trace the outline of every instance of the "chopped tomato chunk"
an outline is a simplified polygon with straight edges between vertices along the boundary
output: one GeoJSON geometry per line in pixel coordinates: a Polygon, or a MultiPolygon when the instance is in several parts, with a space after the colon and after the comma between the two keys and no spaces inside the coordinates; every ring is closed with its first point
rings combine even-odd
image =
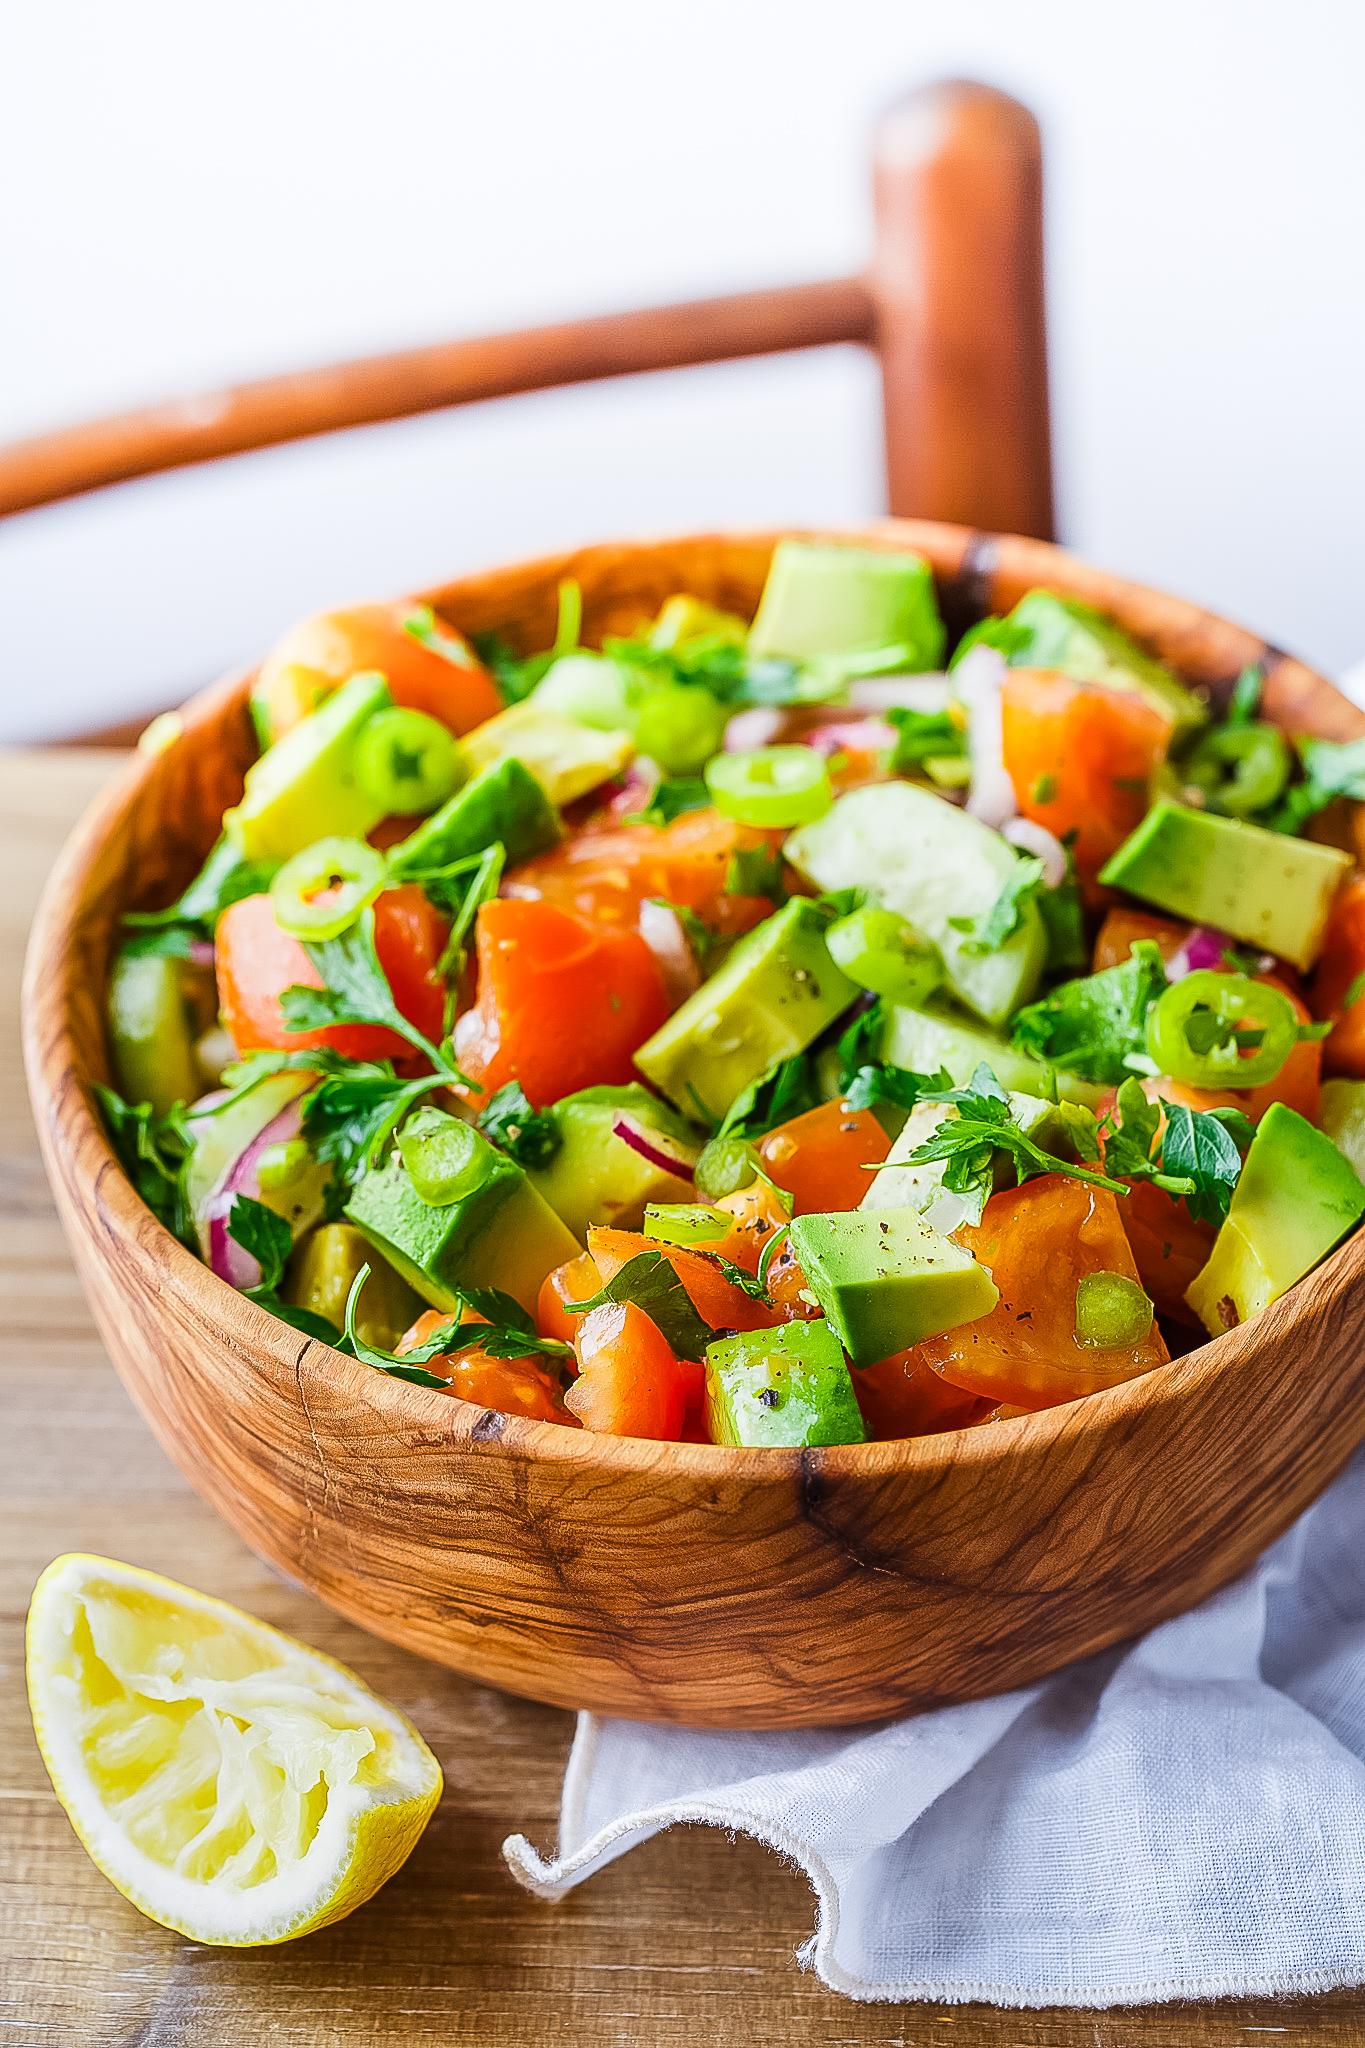
{"type": "MultiPolygon", "coordinates": [[[[449,1376],[447,1391],[452,1396],[489,1409],[542,1421],[570,1422],[552,1375],[530,1359],[505,1360],[493,1358],[478,1344],[457,1353],[435,1356],[427,1362],[427,1369],[437,1377],[449,1376]]],[[[399,1340],[394,1353],[401,1358],[446,1327],[487,1320],[467,1309],[458,1317],[433,1308],[425,1312],[399,1340]]]]}
{"type": "Polygon", "coordinates": [[[1136,1376],[1168,1360],[1168,1352],[1155,1323],[1138,1343],[1107,1349],[1087,1348],[1075,1335],[1076,1288],[1083,1275],[1104,1270],[1136,1281],[1139,1276],[1119,1214],[1118,1198],[1106,1190],[1059,1175],[1049,1175],[990,1197],[980,1226],[965,1225],[954,1235],[990,1270],[1001,1296],[991,1314],[927,1339],[920,1348],[927,1362],[953,1384],[997,1402],[1035,1410],[1078,1398],[1136,1376]]]}
{"type": "Polygon", "coordinates": [[[1354,874],[1340,889],[1332,910],[1312,992],[1313,1013],[1320,1021],[1333,1020],[1333,1029],[1323,1045],[1324,1063],[1328,1074],[1365,1079],[1365,983],[1353,1002],[1346,1001],[1365,969],[1365,874],[1354,874]]]}
{"type": "MultiPolygon", "coordinates": [[[[412,1060],[414,1048],[387,1028],[367,1025],[334,1025],[303,1032],[288,1031],[280,1006],[280,994],[292,985],[321,989],[323,981],[300,942],[276,924],[270,895],[257,895],[232,904],[219,919],[215,941],[215,962],[222,1019],[240,1052],[258,1049],[301,1050],[326,1045],[351,1058],[412,1060]]],[[[445,991],[436,969],[449,933],[449,925],[414,883],[383,892],[375,902],[375,949],[400,1012],[434,1043],[441,1038],[445,991]]]]}
{"type": "Polygon", "coordinates": [[[581,1316],[569,1312],[567,1302],[588,1300],[599,1291],[604,1282],[590,1253],[585,1252],[552,1270],[542,1283],[537,1304],[536,1326],[538,1334],[572,1344],[581,1316]]]}
{"type": "Polygon", "coordinates": [[[638,1233],[593,1226],[588,1231],[589,1248],[604,1285],[613,1278],[627,1262],[646,1250],[658,1251],[672,1265],[697,1313],[711,1328],[740,1331],[773,1327],[783,1318],[725,1278],[720,1268],[704,1252],[661,1244],[638,1233]]]}
{"type": "Polygon", "coordinates": [[[310,618],[292,629],[265,660],[253,691],[253,700],[263,712],[273,738],[278,739],[353,674],[377,669],[385,675],[394,703],[432,715],[460,735],[502,711],[502,698],[493,680],[458,633],[442,621],[436,621],[436,634],[447,653],[439,652],[405,630],[404,621],[420,616],[416,603],[402,600],[395,603],[363,606],[310,618]]]}
{"type": "Polygon", "coordinates": [[[1060,837],[1075,830],[1075,860],[1086,902],[1097,905],[1107,897],[1095,878],[1107,860],[1141,820],[1147,808],[1150,775],[1165,755],[1174,721],[1137,691],[1078,681],[1054,671],[1019,668],[1009,670],[1002,687],[1003,753],[1021,813],[1060,837]]]}
{"type": "Polygon", "coordinates": [[[564,1400],[586,1429],[596,1432],[668,1441],[679,1439],[686,1410],[686,1382],[669,1345],[647,1315],[632,1303],[609,1303],[584,1315],[574,1339],[580,1374],[564,1400]]]}
{"type": "Polygon", "coordinates": [[[851,1375],[856,1397],[870,1437],[875,1440],[900,1439],[969,1427],[991,1413],[992,1401],[951,1384],[931,1368],[918,1347],[912,1347],[851,1375]]]}
{"type": "Polygon", "coordinates": [[[455,1036],[456,1061],[480,1090],[491,1091],[517,1080],[536,1109],[589,1085],[626,1083],[636,1078],[632,1055],[667,1018],[669,1008],[657,959],[637,932],[602,930],[545,902],[501,900],[483,904],[477,918],[478,990],[477,1005],[458,1020],[455,1036]]]}
{"type": "Polygon", "coordinates": [[[761,893],[727,890],[726,885],[735,856],[776,852],[784,835],[741,825],[709,808],[685,813],[663,828],[646,823],[585,831],[513,870],[506,885],[508,895],[539,899],[600,925],[624,928],[636,926],[642,901],[657,897],[693,910],[710,928],[731,935],[741,934],[772,913],[772,901],[761,893]]]}
{"type": "Polygon", "coordinates": [[[793,1198],[795,1214],[856,1209],[876,1180],[867,1167],[884,1161],[891,1143],[871,1109],[850,1111],[836,1099],[772,1129],[756,1146],[766,1174],[793,1198]]]}
{"type": "Polygon", "coordinates": [[[1099,972],[1121,964],[1129,958],[1135,941],[1146,940],[1156,943],[1164,961],[1172,960],[1190,936],[1192,926],[1174,922],[1120,903],[1108,912],[1097,936],[1093,955],[1092,972],[1099,972]]]}

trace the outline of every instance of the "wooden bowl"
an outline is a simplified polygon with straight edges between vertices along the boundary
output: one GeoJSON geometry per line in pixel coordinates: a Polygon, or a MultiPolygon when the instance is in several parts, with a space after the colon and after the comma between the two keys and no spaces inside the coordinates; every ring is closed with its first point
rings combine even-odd
{"type": "MultiPolygon", "coordinates": [[[[110,946],[123,910],[168,901],[199,865],[253,755],[244,675],[193,701],[179,742],[157,757],[135,756],[82,820],[54,870],[31,939],[25,983],[25,1042],[32,1096],[52,1185],[95,1316],[122,1379],[165,1450],[246,1541],[353,1621],[433,1659],[542,1701],[653,1720],[736,1727],[849,1723],[1013,1688],[1188,1608],[1246,1567],[1332,1479],[1365,1432],[1365,1234],[1255,1320],[1151,1374],[1073,1404],[991,1427],[907,1441],[787,1452],[653,1444],[510,1418],[390,1379],[296,1333],[243,1299],[169,1237],[131,1191],[91,1110],[90,1083],[107,1077],[103,993],[110,946]]],[[[1245,663],[1266,663],[1266,711],[1289,731],[1353,738],[1365,720],[1318,675],[1196,607],[1090,569],[1052,546],[889,520],[843,537],[927,554],[954,624],[1003,608],[1039,581],[1102,606],[1191,680],[1225,693],[1245,663]]],[[[741,533],[597,548],[480,575],[425,595],[466,632],[500,628],[526,649],[550,643],[561,576],[580,579],[588,637],[627,630],[680,588],[750,614],[777,535],[741,533]]]]}

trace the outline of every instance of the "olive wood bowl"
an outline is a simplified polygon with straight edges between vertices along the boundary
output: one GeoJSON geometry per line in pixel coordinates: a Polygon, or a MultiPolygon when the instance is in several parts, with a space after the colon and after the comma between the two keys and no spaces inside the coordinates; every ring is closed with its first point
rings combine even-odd
{"type": "MultiPolygon", "coordinates": [[[[115,1162],[92,1107],[91,1082],[108,1078],[102,990],[120,913],[169,901],[201,863],[254,753],[246,705],[250,676],[237,676],[193,700],[168,751],[134,756],[77,826],[52,875],[31,938],[25,981],[25,1057],[48,1172],[95,1317],[124,1383],[164,1449],[248,1543],[348,1617],[387,1639],[506,1689],[560,1705],[660,1721],[736,1727],[851,1723],[1013,1688],[1189,1608],[1248,1566],[1336,1474],[1365,1432],[1365,1233],[1257,1318],[1140,1379],[1032,1416],[914,1440],[785,1452],[675,1445],[603,1436],[507,1416],[390,1379],[285,1326],[219,1281],[149,1215],[115,1162]]],[[[1365,721],[1320,675],[1192,604],[1113,578],[1044,543],[889,520],[837,537],[923,552],[933,563],[946,616],[957,628],[1041,582],[1099,605],[1216,700],[1247,662],[1266,664],[1266,712],[1290,732],[1354,738],[1365,721]]],[[[629,630],[678,589],[751,615],[777,535],[741,533],[606,546],[488,572],[424,594],[466,633],[498,628],[525,650],[550,644],[561,577],[580,580],[588,638],[629,630]]]]}

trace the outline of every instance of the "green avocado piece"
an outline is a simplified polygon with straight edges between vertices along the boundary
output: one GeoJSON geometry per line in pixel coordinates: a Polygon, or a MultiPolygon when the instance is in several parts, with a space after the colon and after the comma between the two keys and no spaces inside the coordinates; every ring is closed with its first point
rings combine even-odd
{"type": "Polygon", "coordinates": [[[823,817],[797,830],[785,843],[784,856],[809,880],[826,891],[862,888],[878,903],[902,916],[939,949],[951,991],[987,1023],[1000,1024],[1034,993],[1046,960],[1047,941],[1042,919],[1031,896],[1018,905],[1018,926],[995,951],[976,951],[975,925],[986,918],[1018,869],[1019,856],[1000,835],[934,793],[901,781],[859,788],[841,797],[823,817]]]}
{"type": "Polygon", "coordinates": [[[1178,680],[1164,664],[1146,652],[1113,618],[1076,600],[1039,587],[1027,592],[1003,620],[988,620],[965,637],[952,665],[979,640],[1000,647],[1009,665],[1056,670],[1077,680],[1137,691],[1173,722],[1172,745],[1208,721],[1208,710],[1202,699],[1178,680]]]}
{"type": "Polygon", "coordinates": [[[157,1117],[166,1114],[177,1101],[191,1102],[205,1086],[194,1056],[194,1039],[183,985],[184,960],[152,954],[121,953],[116,960],[110,978],[108,1000],[110,1052],[118,1087],[128,1104],[149,1102],[157,1117]]]}
{"type": "Polygon", "coordinates": [[[384,807],[361,789],[354,772],[354,755],[360,732],[377,711],[393,707],[385,677],[377,672],[364,672],[353,677],[283,737],[247,771],[242,802],[223,816],[224,832],[246,860],[285,860],[324,837],[335,836],[363,839],[384,815],[384,807]]]}
{"type": "Polygon", "coordinates": [[[690,1199],[692,1182],[654,1164],[613,1133],[613,1124],[620,1115],[658,1134],[687,1164],[694,1164],[701,1150],[696,1130],[639,1082],[618,1086],[600,1085],[561,1099],[545,1112],[558,1129],[563,1143],[546,1166],[529,1168],[527,1177],[569,1229],[583,1242],[592,1224],[638,1231],[649,1203],[672,1204],[690,1199]]]}
{"type": "Polygon", "coordinates": [[[1320,1091],[1318,1119],[1321,1128],[1330,1138],[1360,1176],[1365,1180],[1365,1082],[1335,1077],[1324,1082],[1320,1091]]]}
{"type": "Polygon", "coordinates": [[[382,1167],[363,1176],[344,1212],[380,1255],[431,1305],[454,1312],[463,1289],[491,1287],[503,1290],[533,1315],[541,1282],[553,1268],[579,1255],[582,1249],[519,1166],[489,1145],[485,1178],[455,1201],[437,1206],[423,1200],[398,1151],[382,1167]]]}
{"type": "Polygon", "coordinates": [[[1060,1099],[1094,1108],[1103,1099],[1104,1087],[1060,1069],[1054,1070],[1027,1052],[1013,1048],[1004,1038],[945,1004],[930,1000],[921,1009],[898,1005],[888,1007],[879,1058],[886,1064],[930,1075],[946,1068],[954,1087],[967,1087],[977,1066],[984,1062],[1008,1091],[1049,1098],[1054,1086],[1060,1099]]]}
{"type": "Polygon", "coordinates": [[[634,733],[638,718],[638,704],[632,700],[626,671],[610,657],[585,651],[579,651],[558,657],[527,700],[540,710],[554,712],[579,724],[609,732],[634,733]]]}
{"type": "Polygon", "coordinates": [[[517,759],[509,758],[479,772],[390,852],[390,874],[396,881],[482,853],[495,842],[502,842],[509,867],[557,844],[563,833],[558,813],[535,776],[517,759]]]}
{"type": "Polygon", "coordinates": [[[373,1248],[358,1228],[342,1223],[323,1224],[303,1239],[293,1253],[285,1277],[283,1296],[289,1303],[327,1317],[340,1331],[344,1329],[346,1308],[352,1286],[363,1266],[370,1266],[370,1274],[356,1306],[355,1325],[361,1340],[391,1353],[400,1337],[416,1320],[426,1305],[421,1297],[373,1248]]]}
{"type": "Polygon", "coordinates": [[[942,1331],[991,1313],[1000,1296],[991,1278],[967,1250],[930,1228],[913,1208],[895,1208],[802,1215],[792,1220],[789,1242],[809,1288],[856,1366],[870,1365],[942,1331]]]}
{"type": "Polygon", "coordinates": [[[865,1442],[866,1433],[842,1347],[826,1320],[794,1321],[776,1329],[747,1332],[706,1346],[706,1419],[713,1441],[735,1447],[798,1447],[865,1442]]]}
{"type": "Polygon", "coordinates": [[[858,995],[858,988],[834,964],[824,939],[829,920],[809,899],[797,897],[742,938],[717,973],[704,983],[634,1055],[641,1072],[682,1110],[698,1105],[708,1119],[720,1120],[742,1089],[777,1063],[800,1052],[858,995]]]}
{"type": "Polygon", "coordinates": [[[553,803],[565,805],[622,771],[635,751],[632,735],[628,730],[602,730],[540,706],[530,699],[508,708],[463,737],[460,747],[477,772],[509,758],[519,760],[538,780],[553,803]]]}
{"type": "MultiPolygon", "coordinates": [[[[945,640],[930,563],[916,554],[787,540],[777,543],[748,644],[753,655],[784,657],[801,662],[862,654],[877,655],[877,669],[935,670],[941,665],[945,640]]],[[[863,673],[857,662],[848,664],[849,674],[863,673]]]]}
{"type": "Polygon", "coordinates": [[[1355,1168],[1329,1136],[1281,1102],[1269,1107],[1258,1125],[1209,1259],[1184,1296],[1213,1335],[1248,1319],[1284,1293],[1323,1259],[1357,1225],[1365,1211],[1365,1188],[1355,1168]]]}
{"type": "Polygon", "coordinates": [[[1321,951],[1333,898],[1353,861],[1340,849],[1270,831],[1252,823],[1159,801],[1106,864],[1099,879],[1190,922],[1213,926],[1293,963],[1303,972],[1312,967],[1321,951]]]}

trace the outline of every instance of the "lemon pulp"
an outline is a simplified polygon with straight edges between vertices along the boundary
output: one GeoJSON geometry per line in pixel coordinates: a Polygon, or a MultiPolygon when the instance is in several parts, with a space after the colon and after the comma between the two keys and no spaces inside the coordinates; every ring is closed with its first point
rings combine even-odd
{"type": "Polygon", "coordinates": [[[28,1622],[28,1681],[35,1731],[54,1788],[92,1858],[125,1896],[151,1918],[204,1942],[243,1946],[285,1940],[336,1920],[363,1902],[406,1860],[438,1801],[443,1781],[436,1760],[410,1723],[342,1666],[224,1603],[112,1559],[73,1555],[56,1559],[35,1587],[28,1622]]]}

